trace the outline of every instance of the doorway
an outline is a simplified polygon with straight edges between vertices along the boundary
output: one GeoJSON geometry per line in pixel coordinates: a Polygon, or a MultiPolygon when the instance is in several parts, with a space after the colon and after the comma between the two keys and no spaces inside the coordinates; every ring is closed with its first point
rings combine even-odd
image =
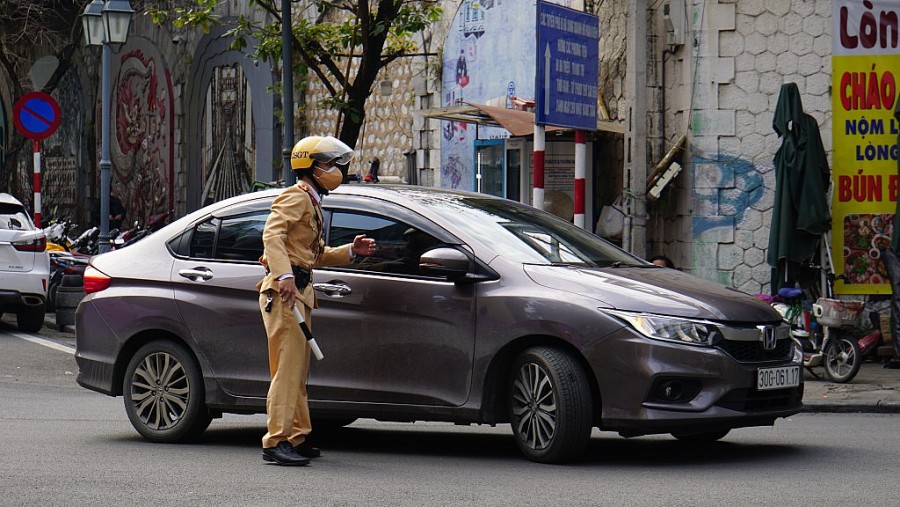
{"type": "Polygon", "coordinates": [[[477,192],[502,197],[506,197],[504,173],[504,140],[492,140],[488,141],[475,141],[475,188],[477,192]]]}

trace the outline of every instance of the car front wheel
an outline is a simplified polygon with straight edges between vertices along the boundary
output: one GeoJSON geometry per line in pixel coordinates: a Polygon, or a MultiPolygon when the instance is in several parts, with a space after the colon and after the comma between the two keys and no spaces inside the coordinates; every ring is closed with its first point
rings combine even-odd
{"type": "Polygon", "coordinates": [[[133,426],[145,439],[155,442],[176,442],[189,440],[201,434],[210,424],[211,416],[205,406],[205,397],[202,379],[198,365],[190,353],[181,345],[167,341],[153,341],[141,347],[129,362],[123,383],[123,392],[127,414],[133,426]]]}
{"type": "Polygon", "coordinates": [[[510,420],[516,442],[522,452],[531,460],[546,463],[558,463],[576,459],[585,452],[590,438],[592,415],[592,400],[587,376],[578,362],[568,354],[550,347],[533,347],[521,353],[513,364],[510,379],[509,406],[510,420]]]}

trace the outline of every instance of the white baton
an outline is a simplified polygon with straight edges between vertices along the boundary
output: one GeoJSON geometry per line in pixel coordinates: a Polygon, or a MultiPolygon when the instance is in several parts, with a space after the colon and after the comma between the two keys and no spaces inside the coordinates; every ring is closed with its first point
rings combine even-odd
{"type": "Polygon", "coordinates": [[[311,333],[303,315],[295,304],[292,310],[295,317],[302,330],[313,353],[317,360],[322,360],[324,356],[311,333]]]}

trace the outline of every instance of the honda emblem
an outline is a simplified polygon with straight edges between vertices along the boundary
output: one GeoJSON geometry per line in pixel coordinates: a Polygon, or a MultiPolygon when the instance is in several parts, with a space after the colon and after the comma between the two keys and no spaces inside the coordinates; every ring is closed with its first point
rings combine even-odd
{"type": "Polygon", "coordinates": [[[762,344],[764,350],[770,351],[775,349],[777,345],[777,337],[775,327],[770,325],[764,326],[759,326],[761,335],[760,337],[762,344]]]}

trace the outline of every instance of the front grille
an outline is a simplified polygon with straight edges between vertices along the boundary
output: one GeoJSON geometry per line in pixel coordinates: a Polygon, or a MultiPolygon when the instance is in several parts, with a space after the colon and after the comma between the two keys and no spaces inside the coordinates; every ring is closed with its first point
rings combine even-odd
{"type": "Polygon", "coordinates": [[[732,410],[743,412],[765,411],[789,409],[796,407],[802,402],[802,386],[790,388],[765,391],[758,391],[754,389],[739,389],[731,391],[715,405],[732,410]]]}
{"type": "Polygon", "coordinates": [[[793,340],[789,338],[784,338],[777,341],[776,346],[773,350],[765,350],[760,341],[749,341],[723,340],[716,344],[716,348],[726,353],[739,362],[744,363],[748,363],[789,360],[792,356],[793,346],[793,340]]]}

